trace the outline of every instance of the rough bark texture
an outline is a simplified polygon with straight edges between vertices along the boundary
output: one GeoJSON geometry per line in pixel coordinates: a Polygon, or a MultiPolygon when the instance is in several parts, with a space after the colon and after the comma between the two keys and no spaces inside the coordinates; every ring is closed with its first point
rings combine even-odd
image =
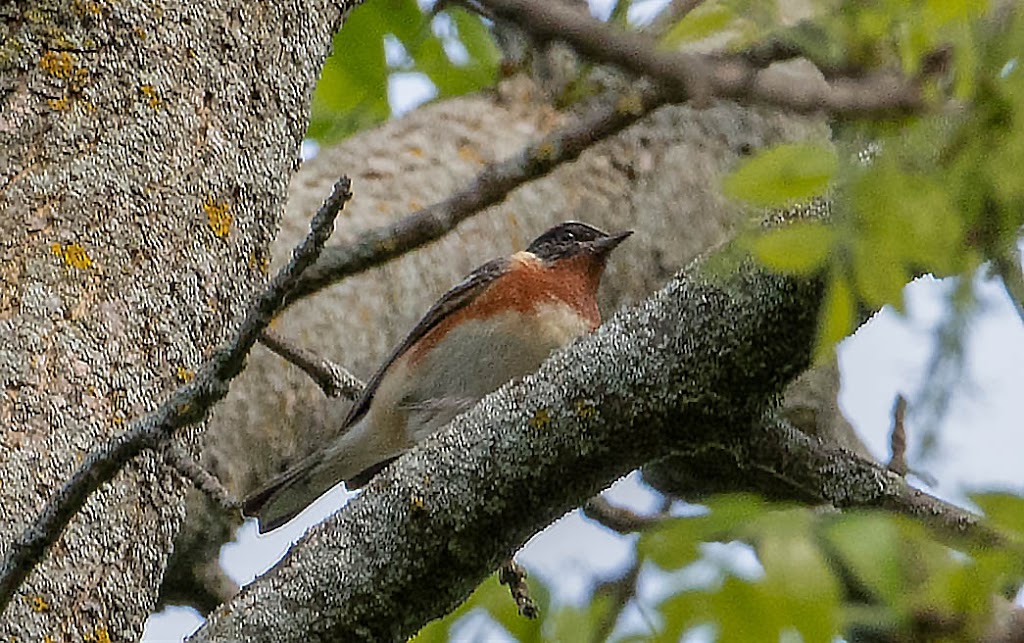
{"type": "MultiPolygon", "coordinates": [[[[310,532],[281,564],[212,615],[197,641],[269,640],[288,641],[332,640],[399,641],[458,603],[512,551],[539,530],[633,468],[676,450],[698,450],[727,438],[757,435],[766,411],[787,383],[809,364],[821,291],[816,283],[798,283],[745,270],[723,287],[684,274],[636,309],[628,310],[545,363],[537,374],[501,389],[387,470],[341,512],[310,532]]],[[[829,473],[830,484],[842,485],[842,459],[829,473]]]]}
{"type": "MultiPolygon", "coordinates": [[[[88,452],[169,394],[237,324],[253,290],[265,280],[266,259],[305,126],[312,87],[345,4],[295,0],[267,7],[211,1],[200,7],[192,3],[19,2],[0,8],[0,249],[0,459],[2,463],[0,553],[88,452]]],[[[155,601],[163,568],[183,515],[184,484],[151,454],[130,463],[113,484],[94,495],[22,588],[21,596],[0,616],[0,638],[7,640],[136,640],[155,601]]],[[[199,429],[181,438],[194,448],[199,429]]]]}

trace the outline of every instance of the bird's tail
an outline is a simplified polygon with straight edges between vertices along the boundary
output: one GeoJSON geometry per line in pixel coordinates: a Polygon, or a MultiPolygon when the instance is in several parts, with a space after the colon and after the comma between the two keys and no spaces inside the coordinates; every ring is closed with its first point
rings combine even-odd
{"type": "Polygon", "coordinates": [[[244,500],[242,511],[245,516],[258,518],[260,534],[274,530],[288,522],[310,504],[340,481],[340,479],[330,475],[322,465],[320,454],[315,454],[274,478],[251,494],[244,500]]]}
{"type": "Polygon", "coordinates": [[[340,436],[324,450],[315,453],[270,481],[249,495],[243,502],[242,511],[245,516],[259,518],[259,533],[269,532],[287,523],[306,507],[338,483],[344,481],[349,489],[355,489],[362,485],[402,451],[378,450],[377,445],[365,439],[367,427],[359,422],[340,436]]]}

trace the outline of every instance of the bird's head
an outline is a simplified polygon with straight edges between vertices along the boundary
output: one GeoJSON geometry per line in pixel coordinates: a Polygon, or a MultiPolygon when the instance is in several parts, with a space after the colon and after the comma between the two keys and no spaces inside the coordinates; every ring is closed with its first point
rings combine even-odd
{"type": "Polygon", "coordinates": [[[634,232],[630,230],[609,234],[587,224],[572,221],[559,224],[551,228],[535,239],[526,250],[548,265],[571,259],[588,259],[602,266],[610,252],[634,232]]]}

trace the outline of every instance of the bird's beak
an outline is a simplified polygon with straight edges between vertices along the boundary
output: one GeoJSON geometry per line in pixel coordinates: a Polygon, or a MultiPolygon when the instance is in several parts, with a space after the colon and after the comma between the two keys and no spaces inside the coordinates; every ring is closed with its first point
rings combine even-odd
{"type": "Polygon", "coordinates": [[[612,234],[598,239],[591,242],[593,250],[598,254],[607,254],[627,238],[633,234],[633,230],[629,230],[612,234]]]}

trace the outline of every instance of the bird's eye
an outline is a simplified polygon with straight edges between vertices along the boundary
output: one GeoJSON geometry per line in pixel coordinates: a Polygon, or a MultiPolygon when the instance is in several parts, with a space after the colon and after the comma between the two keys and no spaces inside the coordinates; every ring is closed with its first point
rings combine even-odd
{"type": "Polygon", "coordinates": [[[564,231],[562,235],[561,243],[571,243],[575,241],[575,235],[570,231],[564,231]]]}

